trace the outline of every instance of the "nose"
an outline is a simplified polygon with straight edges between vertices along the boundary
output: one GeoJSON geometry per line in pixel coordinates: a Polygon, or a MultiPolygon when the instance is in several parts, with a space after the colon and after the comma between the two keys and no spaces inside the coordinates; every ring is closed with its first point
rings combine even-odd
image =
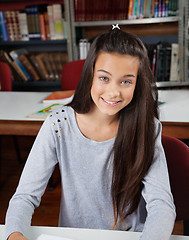
{"type": "Polygon", "coordinates": [[[115,99],[119,97],[120,96],[120,92],[119,88],[116,84],[112,83],[110,83],[108,87],[108,97],[111,99],[115,99]]]}

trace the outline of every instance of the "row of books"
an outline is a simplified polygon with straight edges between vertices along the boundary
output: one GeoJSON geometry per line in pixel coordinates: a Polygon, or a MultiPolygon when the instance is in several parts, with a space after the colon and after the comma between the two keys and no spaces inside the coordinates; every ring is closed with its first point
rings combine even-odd
{"type": "Polygon", "coordinates": [[[35,40],[45,40],[64,39],[68,38],[66,32],[67,32],[65,19],[63,17],[63,10],[61,4],[54,4],[50,5],[45,4],[41,5],[34,5],[26,6],[24,11],[0,11],[0,40],[5,41],[17,41],[24,40],[22,41],[35,40]]]}
{"type": "Polygon", "coordinates": [[[152,70],[154,76],[157,82],[172,81],[180,81],[179,74],[179,48],[178,43],[172,43],[172,44],[164,42],[161,42],[155,45],[151,45],[147,46],[152,70]]]}
{"type": "Polygon", "coordinates": [[[129,3],[128,19],[134,19],[151,18],[155,18],[173,16],[177,16],[178,14],[178,0],[130,0],[129,3]]]}
{"type": "Polygon", "coordinates": [[[29,52],[25,49],[16,49],[18,50],[13,50],[8,53],[9,52],[3,51],[2,50],[1,54],[12,69],[13,70],[13,74],[15,73],[16,74],[14,78],[15,81],[21,81],[25,82],[30,81],[37,81],[41,80],[48,81],[61,81],[61,77],[62,69],[63,65],[67,62],[67,55],[66,53],[54,52],[43,52],[39,53],[29,52]]]}
{"type": "MultiPolygon", "coordinates": [[[[179,50],[178,43],[159,42],[160,43],[154,44],[146,44],[147,50],[148,48],[148,53],[152,71],[155,78],[157,82],[172,81],[180,81],[179,78],[179,50]]],[[[85,59],[87,56],[90,46],[90,44],[91,40],[85,39],[80,39],[79,42],[79,59],[85,59]]]]}
{"type": "MultiPolygon", "coordinates": [[[[161,42],[153,45],[148,45],[146,46],[148,50],[149,58],[153,74],[157,82],[172,81],[180,81],[179,76],[179,50],[178,43],[172,43],[172,44],[165,42],[161,42]]],[[[79,44],[79,58],[84,60],[87,56],[89,50],[90,44],[87,39],[80,39],[79,44]]]]}
{"type": "Polygon", "coordinates": [[[116,1],[106,0],[102,1],[98,0],[84,0],[80,1],[76,0],[74,1],[75,17],[75,21],[94,21],[115,20],[119,20],[132,19],[143,18],[160,17],[177,16],[178,14],[178,0],[122,0],[116,1]]]}

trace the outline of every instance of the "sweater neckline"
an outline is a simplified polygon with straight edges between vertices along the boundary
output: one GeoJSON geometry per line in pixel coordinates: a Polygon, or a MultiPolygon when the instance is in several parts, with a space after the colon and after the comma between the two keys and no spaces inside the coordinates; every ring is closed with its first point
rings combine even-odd
{"type": "Polygon", "coordinates": [[[71,116],[72,114],[71,120],[72,118],[72,123],[74,130],[76,134],[80,139],[81,140],[87,142],[88,142],[99,145],[109,144],[114,142],[115,141],[115,137],[104,141],[97,141],[90,139],[85,136],[84,135],[81,131],[78,125],[76,118],[76,116],[75,112],[73,108],[69,107],[70,111],[71,116]]]}

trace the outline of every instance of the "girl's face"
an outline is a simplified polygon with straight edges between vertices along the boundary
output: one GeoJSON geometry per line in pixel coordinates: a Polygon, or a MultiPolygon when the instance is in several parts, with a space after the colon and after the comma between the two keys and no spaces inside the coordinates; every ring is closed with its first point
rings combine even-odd
{"type": "Polygon", "coordinates": [[[103,52],[99,54],[99,55],[96,61],[94,72],[93,81],[91,89],[91,96],[93,100],[96,110],[100,111],[103,114],[111,116],[115,115],[122,109],[130,103],[133,97],[134,92],[136,84],[137,77],[139,66],[139,61],[138,57],[134,57],[129,55],[122,55],[115,53],[111,53],[103,52]]]}

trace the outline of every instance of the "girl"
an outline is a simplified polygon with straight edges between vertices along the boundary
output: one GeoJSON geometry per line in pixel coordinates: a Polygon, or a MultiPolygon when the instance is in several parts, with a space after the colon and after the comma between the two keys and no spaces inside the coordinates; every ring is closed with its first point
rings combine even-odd
{"type": "Polygon", "coordinates": [[[39,205],[49,179],[56,164],[59,164],[61,174],[62,192],[59,226],[70,227],[110,229],[116,229],[130,231],[142,231],[141,239],[160,240],[168,240],[173,229],[175,217],[175,210],[169,184],[169,180],[165,157],[161,143],[161,125],[158,119],[157,108],[157,93],[149,65],[147,52],[142,42],[134,35],[121,31],[117,26],[109,32],[101,34],[94,40],[83,68],[83,72],[72,102],[67,106],[61,108],[50,115],[43,124],[30,153],[24,169],[16,192],[10,202],[6,217],[6,237],[10,240],[24,240],[35,208],[39,205]]]}

